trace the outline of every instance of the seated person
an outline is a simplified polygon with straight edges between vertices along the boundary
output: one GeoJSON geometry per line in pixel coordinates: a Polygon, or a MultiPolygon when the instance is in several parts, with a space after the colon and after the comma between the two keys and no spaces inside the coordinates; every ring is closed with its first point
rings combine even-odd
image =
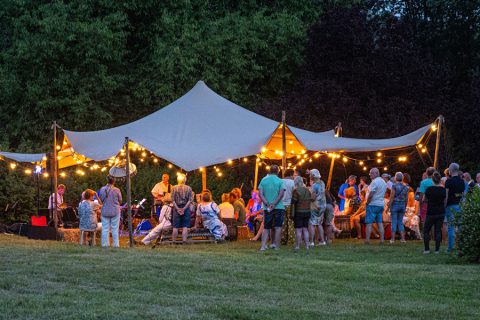
{"type": "MultiPolygon", "coordinates": [[[[91,232],[91,237],[95,236],[94,233],[98,227],[98,223],[97,214],[101,207],[101,203],[93,200],[94,196],[98,197],[94,191],[88,188],[83,194],[83,200],[79,206],[79,214],[80,222],[79,227],[81,231],[91,232]]],[[[89,242],[91,245],[93,238],[89,242]]]]}
{"type": "Polygon", "coordinates": [[[229,193],[223,193],[222,196],[222,203],[218,206],[220,210],[220,219],[234,219],[234,209],[233,205],[229,202],[229,193]]]}
{"type": "Polygon", "coordinates": [[[214,236],[216,241],[223,241],[228,234],[227,228],[225,224],[219,219],[220,210],[215,202],[212,201],[212,196],[210,190],[204,190],[202,193],[202,198],[200,203],[198,203],[196,212],[197,216],[201,216],[202,222],[204,227],[208,229],[214,236]]]}
{"type": "Polygon", "coordinates": [[[350,215],[356,212],[360,206],[361,202],[360,198],[361,197],[357,196],[357,192],[356,189],[352,186],[344,190],[345,199],[344,214],[346,215],[350,215]]]}
{"type": "Polygon", "coordinates": [[[250,230],[250,232],[254,232],[255,228],[255,224],[259,225],[258,230],[255,236],[249,240],[256,241],[260,238],[264,228],[263,217],[263,212],[262,203],[257,190],[253,190],[252,193],[252,197],[249,201],[247,205],[247,224],[250,230]]]}
{"type": "Polygon", "coordinates": [[[243,204],[243,202],[238,199],[237,193],[233,192],[230,192],[229,197],[229,202],[233,205],[234,209],[234,217],[237,221],[237,226],[241,226],[246,224],[246,210],[243,204]]]}
{"type": "Polygon", "coordinates": [[[170,193],[163,197],[163,205],[160,214],[159,218],[159,222],[157,226],[149,232],[149,234],[142,239],[141,243],[145,245],[149,245],[153,240],[157,238],[161,235],[163,231],[168,231],[172,229],[172,218],[173,206],[170,193]]]}

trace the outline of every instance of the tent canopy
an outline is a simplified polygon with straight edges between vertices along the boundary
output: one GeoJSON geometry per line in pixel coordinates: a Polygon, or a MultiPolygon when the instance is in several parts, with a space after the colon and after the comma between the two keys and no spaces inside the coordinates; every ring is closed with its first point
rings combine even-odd
{"type": "MultiPolygon", "coordinates": [[[[190,91],[162,109],[134,122],[105,130],[85,132],[77,132],[64,130],[66,138],[64,145],[74,157],[78,154],[95,161],[106,160],[117,155],[123,146],[126,137],[152,152],[157,156],[173,163],[187,171],[220,163],[233,159],[255,155],[264,151],[264,158],[281,159],[281,125],[277,122],[245,109],[215,93],[200,80],[190,91]]],[[[286,127],[287,156],[292,156],[304,150],[355,152],[364,151],[385,150],[414,145],[421,140],[431,126],[427,126],[404,136],[391,139],[356,139],[335,137],[333,130],[316,133],[293,127],[286,127]]]]}
{"type": "Polygon", "coordinates": [[[30,163],[38,163],[42,162],[44,157],[45,157],[45,154],[41,153],[31,154],[21,153],[1,152],[0,151],[0,156],[19,162],[30,163]]]}

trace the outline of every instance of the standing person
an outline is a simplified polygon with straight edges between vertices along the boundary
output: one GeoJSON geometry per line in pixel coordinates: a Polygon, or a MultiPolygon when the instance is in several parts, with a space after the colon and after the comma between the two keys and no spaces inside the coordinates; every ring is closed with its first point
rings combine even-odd
{"type": "Polygon", "coordinates": [[[427,188],[433,185],[432,176],[435,171],[435,168],[431,167],[430,167],[426,169],[426,178],[421,181],[419,191],[418,189],[419,195],[419,199],[420,199],[419,203],[420,207],[420,216],[422,223],[425,223],[425,220],[427,208],[427,204],[423,202],[424,197],[422,196],[424,195],[427,188]]]}
{"type": "Polygon", "coordinates": [[[400,233],[401,237],[401,242],[405,244],[405,231],[403,223],[403,218],[405,214],[409,191],[409,186],[403,183],[404,175],[400,172],[395,173],[395,182],[392,186],[391,196],[387,206],[390,210],[391,214],[391,238],[390,242],[392,245],[395,241],[395,237],[397,229],[400,233]]]}
{"type": "Polygon", "coordinates": [[[159,216],[160,212],[162,206],[164,201],[163,200],[166,195],[171,193],[171,189],[172,187],[169,183],[169,175],[167,174],[163,174],[162,177],[162,181],[156,184],[152,190],[151,191],[154,201],[154,205],[156,209],[156,215],[159,216]]]}
{"type": "Polygon", "coordinates": [[[65,208],[64,199],[63,197],[66,189],[65,185],[61,184],[60,183],[57,187],[57,192],[49,197],[48,208],[51,211],[52,215],[52,219],[56,214],[58,225],[59,226],[63,226],[63,224],[62,217],[63,219],[62,209],[65,208]],[[56,198],[56,204],[55,201],[55,196],[56,198]]]}
{"type": "Polygon", "coordinates": [[[285,190],[283,198],[283,203],[285,207],[285,218],[282,228],[281,245],[293,244],[295,237],[295,229],[292,217],[291,206],[292,196],[295,185],[294,184],[294,179],[293,175],[294,173],[292,169],[287,169],[285,173],[285,177],[283,180],[285,184],[285,190]]]}
{"type": "Polygon", "coordinates": [[[111,176],[107,176],[107,184],[99,190],[99,198],[103,204],[101,209],[102,231],[102,246],[106,247],[110,246],[110,240],[109,233],[112,232],[113,247],[119,247],[119,227],[121,208],[122,196],[120,190],[115,185],[115,178],[111,176]]]}
{"type": "Polygon", "coordinates": [[[447,222],[448,238],[448,245],[447,252],[451,252],[453,250],[455,242],[455,222],[456,218],[455,216],[460,210],[460,202],[464,196],[465,188],[465,183],[463,179],[459,176],[459,165],[456,163],[451,163],[448,169],[449,170],[450,178],[447,179],[445,183],[445,187],[447,194],[447,200],[445,214],[447,222]]]}
{"type": "Polygon", "coordinates": [[[384,196],[386,192],[387,188],[386,182],[380,177],[380,173],[378,168],[372,168],[369,173],[371,180],[370,184],[367,191],[366,202],[366,215],[365,219],[366,227],[366,237],[365,244],[369,244],[372,230],[372,225],[375,221],[377,223],[378,229],[380,236],[380,243],[384,243],[384,232],[382,215],[384,210],[384,196]]]}
{"type": "Polygon", "coordinates": [[[466,185],[465,194],[469,194],[472,193],[475,185],[475,181],[472,179],[471,175],[467,172],[466,171],[463,175],[464,181],[465,179],[466,185]]]}
{"type": "Polygon", "coordinates": [[[311,213],[310,209],[311,203],[311,195],[310,191],[305,186],[302,176],[297,176],[294,180],[295,188],[292,195],[292,205],[294,209],[293,219],[295,226],[295,244],[294,249],[299,250],[302,243],[302,235],[305,246],[308,251],[309,247],[309,237],[308,224],[310,217],[311,213]]]}
{"type": "Polygon", "coordinates": [[[227,228],[225,224],[219,219],[220,210],[217,205],[213,200],[212,202],[212,196],[210,190],[204,190],[201,195],[201,200],[198,204],[196,214],[202,217],[202,222],[204,227],[208,229],[214,236],[216,242],[223,242],[228,234],[227,228]]]}
{"type": "Polygon", "coordinates": [[[423,230],[424,246],[424,254],[429,254],[430,252],[429,246],[430,240],[430,232],[432,227],[434,227],[435,239],[435,254],[439,253],[442,236],[442,227],[445,216],[445,209],[447,201],[447,191],[441,184],[441,176],[439,172],[435,171],[432,176],[433,185],[427,188],[425,192],[424,198],[427,204],[427,211],[425,225],[423,230]]]}
{"type": "Polygon", "coordinates": [[[285,192],[285,184],[283,180],[278,177],[279,169],[277,165],[271,165],[269,174],[261,180],[258,189],[260,192],[260,197],[263,203],[264,219],[264,229],[262,235],[261,251],[267,250],[267,242],[272,226],[274,229],[274,238],[270,247],[274,249],[278,250],[280,245],[281,231],[283,223],[285,211],[285,207],[282,200],[285,192]]]}
{"type": "Polygon", "coordinates": [[[325,226],[327,243],[331,244],[333,240],[334,236],[334,232],[337,236],[343,231],[336,228],[334,224],[334,208],[336,204],[336,202],[335,198],[330,191],[331,190],[327,190],[325,191],[326,201],[326,207],[324,216],[325,218],[325,226]]]}
{"type": "Polygon", "coordinates": [[[187,241],[188,233],[188,228],[190,228],[191,215],[190,208],[193,201],[193,192],[191,188],[185,184],[186,182],[186,175],[179,173],[177,176],[177,185],[172,188],[171,196],[174,209],[173,221],[172,242],[175,243],[177,238],[179,228],[182,228],[182,241],[184,245],[187,241]]]}
{"type": "Polygon", "coordinates": [[[353,175],[350,175],[344,184],[342,184],[340,188],[338,193],[338,197],[341,199],[339,205],[339,210],[343,212],[347,209],[348,205],[347,200],[347,198],[345,194],[345,190],[352,187],[356,190],[355,191],[356,196],[359,196],[359,190],[357,184],[356,186],[356,181],[357,177],[353,175]]]}
{"type": "Polygon", "coordinates": [[[314,246],[315,230],[317,228],[319,235],[319,245],[326,245],[324,237],[323,223],[324,215],[326,208],[325,183],[321,180],[321,176],[319,170],[315,169],[310,171],[310,178],[312,199],[311,208],[311,216],[309,222],[310,242],[310,246],[314,246]]]}

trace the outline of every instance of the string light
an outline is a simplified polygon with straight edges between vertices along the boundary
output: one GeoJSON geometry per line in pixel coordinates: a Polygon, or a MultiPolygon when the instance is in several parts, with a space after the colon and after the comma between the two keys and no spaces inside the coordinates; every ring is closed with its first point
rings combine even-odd
{"type": "Polygon", "coordinates": [[[199,169],[200,172],[203,172],[204,170],[203,166],[202,168],[201,166],[199,169]]]}
{"type": "Polygon", "coordinates": [[[266,147],[262,147],[261,150],[262,153],[264,153],[268,150],[267,149],[266,147]]]}
{"type": "Polygon", "coordinates": [[[315,158],[319,158],[320,156],[320,154],[319,153],[315,153],[314,156],[315,158]]]}
{"type": "Polygon", "coordinates": [[[382,168],[385,170],[383,171],[388,171],[388,168],[386,167],[382,168]]]}
{"type": "Polygon", "coordinates": [[[230,166],[233,162],[230,158],[227,162],[230,166]]]}
{"type": "Polygon", "coordinates": [[[66,176],[66,173],[65,172],[61,172],[59,175],[63,178],[67,177],[66,176]]]}
{"type": "Polygon", "coordinates": [[[382,155],[382,153],[381,152],[377,152],[377,157],[381,157],[382,155]]]}
{"type": "Polygon", "coordinates": [[[12,162],[11,164],[10,162],[10,167],[12,170],[16,169],[17,165],[17,164],[12,162]]]}
{"type": "Polygon", "coordinates": [[[169,164],[168,167],[169,168],[171,169],[173,166],[172,164],[169,164]]]}
{"type": "Polygon", "coordinates": [[[145,151],[143,152],[142,152],[141,156],[143,157],[147,157],[145,156],[147,155],[145,151]]]}
{"type": "Polygon", "coordinates": [[[44,155],[42,158],[43,161],[46,161],[47,159],[46,155],[45,157],[44,155]]]}
{"type": "Polygon", "coordinates": [[[101,172],[103,172],[107,170],[107,168],[106,167],[102,167],[101,170],[101,172]]]}
{"type": "Polygon", "coordinates": [[[220,177],[223,175],[222,172],[218,172],[217,174],[219,178],[220,177]]]}
{"type": "Polygon", "coordinates": [[[153,163],[158,163],[159,160],[156,158],[155,157],[153,161],[155,162],[153,163]]]}
{"type": "Polygon", "coordinates": [[[246,158],[243,158],[244,163],[245,162],[248,162],[248,158],[244,157],[246,158]]]}
{"type": "Polygon", "coordinates": [[[431,127],[432,131],[436,131],[437,129],[436,123],[435,125],[434,123],[431,127]]]}
{"type": "Polygon", "coordinates": [[[418,146],[419,148],[423,148],[423,144],[419,144],[418,146]]]}
{"type": "Polygon", "coordinates": [[[24,173],[25,171],[25,174],[30,175],[32,174],[32,170],[30,169],[25,169],[24,173]]]}
{"type": "Polygon", "coordinates": [[[215,172],[220,172],[220,169],[218,168],[214,169],[217,171],[215,172]]]}
{"type": "Polygon", "coordinates": [[[76,172],[78,175],[83,176],[85,175],[85,172],[82,170],[78,169],[76,172]]]}
{"type": "Polygon", "coordinates": [[[48,172],[44,172],[46,173],[43,173],[43,176],[44,178],[48,178],[49,176],[48,172]]]}
{"type": "Polygon", "coordinates": [[[340,154],[336,154],[335,157],[338,159],[341,157],[340,154]]]}
{"type": "Polygon", "coordinates": [[[426,148],[422,148],[421,151],[422,153],[426,153],[427,149],[426,151],[426,148]]]}
{"type": "Polygon", "coordinates": [[[367,167],[363,167],[363,170],[366,171],[367,171],[367,167]]]}
{"type": "Polygon", "coordinates": [[[382,164],[382,159],[377,159],[376,162],[380,164],[381,162],[382,164]]]}
{"type": "Polygon", "coordinates": [[[405,162],[407,159],[407,157],[403,156],[402,156],[398,158],[398,161],[401,162],[405,162]]]}
{"type": "Polygon", "coordinates": [[[289,141],[289,145],[290,143],[292,146],[293,142],[294,141],[289,141]]]}
{"type": "Polygon", "coordinates": [[[344,157],[342,158],[343,162],[348,162],[348,158],[346,157],[344,157]]]}
{"type": "Polygon", "coordinates": [[[360,161],[359,164],[361,166],[365,165],[364,164],[364,161],[360,161]]]}
{"type": "Polygon", "coordinates": [[[270,166],[268,164],[266,167],[267,170],[270,170],[270,166]]]}
{"type": "Polygon", "coordinates": [[[143,164],[144,160],[143,158],[139,160],[141,161],[139,162],[142,162],[143,164]]]}
{"type": "Polygon", "coordinates": [[[256,158],[256,162],[260,162],[260,158],[256,158]]]}

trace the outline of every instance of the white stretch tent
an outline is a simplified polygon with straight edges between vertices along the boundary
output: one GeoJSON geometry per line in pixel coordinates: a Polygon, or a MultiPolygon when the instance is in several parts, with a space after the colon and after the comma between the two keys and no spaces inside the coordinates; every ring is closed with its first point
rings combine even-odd
{"type": "Polygon", "coordinates": [[[34,154],[14,153],[8,152],[0,152],[0,156],[17,161],[18,162],[28,162],[32,163],[37,162],[42,162],[42,161],[45,156],[46,155],[42,153],[34,154]]]}
{"type": "MultiPolygon", "coordinates": [[[[195,86],[182,97],[156,112],[134,122],[110,129],[87,132],[64,131],[70,145],[75,152],[95,161],[102,161],[117,155],[124,143],[125,136],[152,152],[157,156],[171,162],[188,171],[243,157],[259,154],[262,148],[270,139],[273,133],[277,131],[279,123],[243,108],[215,93],[200,80],[195,86]]],[[[349,152],[383,150],[415,145],[431,127],[427,126],[405,136],[391,139],[364,139],[336,138],[333,131],[315,133],[289,126],[292,133],[306,149],[314,151],[340,151],[349,152]]]]}

